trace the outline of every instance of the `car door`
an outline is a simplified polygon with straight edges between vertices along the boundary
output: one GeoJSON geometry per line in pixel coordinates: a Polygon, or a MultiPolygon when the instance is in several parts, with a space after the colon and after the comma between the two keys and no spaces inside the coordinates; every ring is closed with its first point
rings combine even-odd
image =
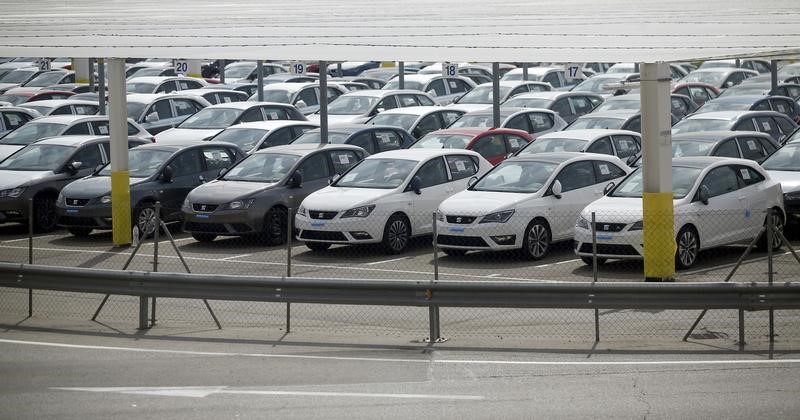
{"type": "Polygon", "coordinates": [[[291,206],[296,209],[307,195],[328,185],[333,173],[327,152],[321,151],[306,156],[298,165],[294,173],[299,173],[301,177],[302,181],[300,188],[295,190],[297,193],[292,193],[291,206]]]}
{"type": "Polygon", "coordinates": [[[739,239],[743,241],[751,240],[757,235],[764,223],[766,215],[765,212],[765,203],[770,202],[762,185],[766,178],[755,170],[743,165],[733,165],[741,187],[737,192],[737,198],[744,197],[744,212],[739,214],[740,218],[739,223],[746,227],[739,239]]]}
{"type": "Polygon", "coordinates": [[[417,195],[413,192],[406,192],[411,194],[412,206],[412,214],[409,215],[412,226],[412,232],[416,235],[428,233],[432,232],[432,214],[437,210],[440,203],[451,195],[455,194],[456,182],[450,182],[444,157],[438,156],[430,159],[421,166],[415,174],[421,180],[420,187],[421,194],[417,195]]]}
{"type": "Polygon", "coordinates": [[[472,150],[481,155],[493,165],[496,165],[504,160],[508,154],[503,136],[500,134],[495,134],[491,135],[487,135],[475,140],[472,146],[472,150]]]}
{"type": "Polygon", "coordinates": [[[202,148],[204,164],[203,172],[200,176],[200,182],[204,183],[210,180],[216,179],[222,169],[230,168],[236,160],[235,155],[232,151],[225,147],[219,146],[206,146],[202,148]]]}
{"type": "Polygon", "coordinates": [[[724,165],[713,169],[706,174],[700,185],[708,188],[709,196],[708,205],[703,205],[696,196],[695,200],[691,205],[691,212],[697,221],[697,225],[701,246],[705,248],[730,243],[743,237],[744,232],[749,229],[749,225],[743,223],[748,216],[745,211],[748,206],[747,197],[739,191],[740,181],[731,165],[724,165]]]}
{"type": "Polygon", "coordinates": [[[588,160],[570,163],[561,169],[554,179],[561,183],[562,189],[561,198],[557,198],[552,195],[552,184],[546,194],[554,208],[554,213],[560,215],[550,222],[552,238],[564,238],[572,235],[575,221],[587,202],[587,198],[598,197],[602,194],[602,188],[598,183],[595,175],[594,164],[588,160]]]}
{"type": "Polygon", "coordinates": [[[169,99],[164,99],[158,100],[151,104],[145,112],[143,119],[139,122],[146,130],[152,134],[156,134],[175,126],[176,117],[169,99]]]}
{"type": "Polygon", "coordinates": [[[92,144],[84,145],[79,148],[68,161],[67,163],[80,162],[81,164],[78,170],[75,174],[66,173],[68,177],[62,180],[63,184],[58,187],[62,187],[73,180],[81,178],[92,174],[97,167],[108,162],[103,157],[103,152],[99,143],[94,143],[92,144]]]}
{"type": "Polygon", "coordinates": [[[179,211],[185,198],[191,190],[202,184],[203,166],[201,148],[194,147],[180,151],[177,155],[172,158],[168,165],[172,168],[173,174],[172,180],[168,182],[159,181],[157,193],[162,205],[165,215],[169,215],[179,211]]]}

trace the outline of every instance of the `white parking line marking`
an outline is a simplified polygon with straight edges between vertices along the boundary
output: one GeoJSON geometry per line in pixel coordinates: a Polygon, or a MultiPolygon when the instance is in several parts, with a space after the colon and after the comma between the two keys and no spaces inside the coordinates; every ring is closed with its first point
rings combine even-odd
{"type": "Polygon", "coordinates": [[[398,261],[405,260],[413,258],[409,256],[406,257],[403,257],[375,262],[365,263],[362,265],[374,265],[381,264],[398,261]]]}
{"type": "Polygon", "coordinates": [[[571,263],[576,262],[581,260],[579,259],[571,259],[573,260],[568,260],[554,263],[555,265],[571,263]]]}
{"type": "MultiPolygon", "coordinates": [[[[3,243],[11,243],[16,242],[27,241],[30,239],[27,237],[23,238],[18,238],[20,239],[7,240],[1,242],[3,243]]],[[[63,235],[52,234],[54,235],[50,235],[34,236],[33,238],[34,240],[43,238],[54,237],[59,237],[63,235]]]]}
{"type": "MultiPolygon", "coordinates": [[[[179,238],[174,239],[174,242],[182,242],[191,240],[195,239],[191,237],[187,237],[187,238],[179,238]]],[[[165,244],[169,244],[170,241],[168,239],[166,240],[159,241],[159,245],[165,244]]],[[[141,245],[146,246],[151,246],[155,244],[152,242],[146,242],[141,245]]]]}
{"type": "Polygon", "coordinates": [[[195,351],[183,350],[154,349],[57,343],[6,339],[0,339],[1,343],[47,347],[100,350],[199,356],[244,357],[347,361],[393,363],[446,364],[501,365],[577,366],[630,366],[653,365],[736,365],[759,364],[800,364],[800,359],[764,359],[694,360],[667,360],[585,361],[548,361],[526,360],[480,360],[458,359],[407,359],[356,357],[282,354],[195,351]]]}
{"type": "Polygon", "coordinates": [[[219,260],[223,261],[227,261],[239,258],[242,258],[251,256],[254,254],[242,254],[244,255],[239,255],[222,258],[219,260]]]}
{"type": "Polygon", "coordinates": [[[501,276],[501,274],[499,273],[494,273],[492,274],[491,274],[485,277],[487,277],[491,278],[501,276]]]}
{"type": "MultiPolygon", "coordinates": [[[[699,269],[691,271],[681,272],[680,274],[684,276],[688,276],[697,274],[701,274],[707,272],[715,270],[730,268],[735,266],[736,262],[715,266],[699,269]]],[[[748,259],[743,261],[742,264],[749,263],[759,262],[767,260],[768,256],[754,258],[748,259]]],[[[774,254],[774,257],[786,256],[791,254],[791,251],[787,251],[779,254],[774,254]]]]}

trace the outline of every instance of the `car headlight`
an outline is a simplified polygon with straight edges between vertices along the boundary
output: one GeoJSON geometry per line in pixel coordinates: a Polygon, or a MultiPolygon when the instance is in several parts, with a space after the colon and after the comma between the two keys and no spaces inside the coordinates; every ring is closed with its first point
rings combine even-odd
{"type": "Polygon", "coordinates": [[[629,228],[629,231],[635,231],[642,230],[643,228],[643,221],[641,220],[636,222],[629,228]]]}
{"type": "Polygon", "coordinates": [[[23,187],[19,187],[15,188],[2,190],[0,190],[0,198],[16,198],[20,196],[25,190],[25,188],[23,187]]]}
{"type": "Polygon", "coordinates": [[[103,204],[110,204],[111,202],[111,196],[109,195],[105,195],[107,196],[102,196],[100,199],[100,203],[103,204]]]}
{"type": "Polygon", "coordinates": [[[486,223],[504,223],[508,221],[513,214],[514,214],[515,210],[507,210],[489,214],[483,217],[479,222],[479,224],[486,223]]]}
{"type": "Polygon", "coordinates": [[[249,199],[247,200],[239,200],[233,201],[228,204],[228,208],[233,210],[240,209],[247,209],[253,204],[255,200],[253,199],[249,199]]]}
{"type": "Polygon", "coordinates": [[[445,219],[443,212],[437,211],[436,216],[437,221],[443,222],[445,219]]]}
{"type": "Polygon", "coordinates": [[[359,217],[363,218],[369,216],[374,209],[376,205],[369,205],[367,206],[363,206],[351,209],[346,211],[342,214],[341,218],[359,217]]]}
{"type": "Polygon", "coordinates": [[[579,216],[579,217],[576,222],[575,227],[579,228],[586,229],[588,230],[590,225],[588,220],[582,216],[579,216]]]}
{"type": "Polygon", "coordinates": [[[305,216],[307,215],[305,207],[302,206],[302,205],[298,208],[297,213],[297,214],[305,216]]]}

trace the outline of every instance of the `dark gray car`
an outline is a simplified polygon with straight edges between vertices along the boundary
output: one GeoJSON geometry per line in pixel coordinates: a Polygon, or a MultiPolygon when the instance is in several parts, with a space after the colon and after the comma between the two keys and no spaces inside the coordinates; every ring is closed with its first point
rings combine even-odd
{"type": "Polygon", "coordinates": [[[328,185],[334,176],[343,173],[365,157],[367,153],[359,147],[349,145],[333,144],[324,145],[302,144],[274,147],[256,152],[236,165],[216,180],[200,186],[190,192],[183,205],[184,230],[191,233],[196,240],[203,242],[213,241],[217,236],[238,236],[256,234],[267,244],[276,245],[286,242],[288,209],[296,209],[306,196],[328,185]]]}
{"type": "MultiPolygon", "coordinates": [[[[29,219],[29,207],[32,198],[34,228],[41,232],[53,229],[56,225],[56,214],[55,205],[57,196],[64,186],[75,180],[91,174],[97,166],[106,164],[109,160],[110,153],[109,136],[64,136],[46,139],[23,148],[0,163],[0,223],[14,222],[27,223],[29,219]]],[[[129,147],[134,147],[147,142],[137,138],[129,138],[129,147]]]]}
{"type": "MultiPolygon", "coordinates": [[[[196,187],[217,177],[222,169],[228,168],[246,156],[237,146],[227,143],[215,143],[195,141],[174,143],[168,145],[148,144],[132,149],[129,153],[130,199],[133,223],[141,232],[148,234],[152,231],[155,203],[160,201],[162,208],[162,219],[166,221],[180,220],[180,208],[187,194],[196,187]]],[[[106,166],[91,176],[74,182],[63,189],[56,203],[59,225],[67,228],[74,236],[87,236],[95,229],[107,230],[112,228],[112,216],[110,166],[106,166]]]]}

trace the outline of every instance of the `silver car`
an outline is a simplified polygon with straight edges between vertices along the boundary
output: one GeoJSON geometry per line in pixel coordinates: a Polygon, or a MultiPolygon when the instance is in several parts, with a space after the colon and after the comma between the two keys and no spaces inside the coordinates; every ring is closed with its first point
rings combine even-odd
{"type": "Polygon", "coordinates": [[[127,94],[127,107],[128,117],[138,123],[149,132],[154,135],[178,125],[190,116],[211,105],[208,101],[196,95],[172,93],[166,94],[127,94]]]}

